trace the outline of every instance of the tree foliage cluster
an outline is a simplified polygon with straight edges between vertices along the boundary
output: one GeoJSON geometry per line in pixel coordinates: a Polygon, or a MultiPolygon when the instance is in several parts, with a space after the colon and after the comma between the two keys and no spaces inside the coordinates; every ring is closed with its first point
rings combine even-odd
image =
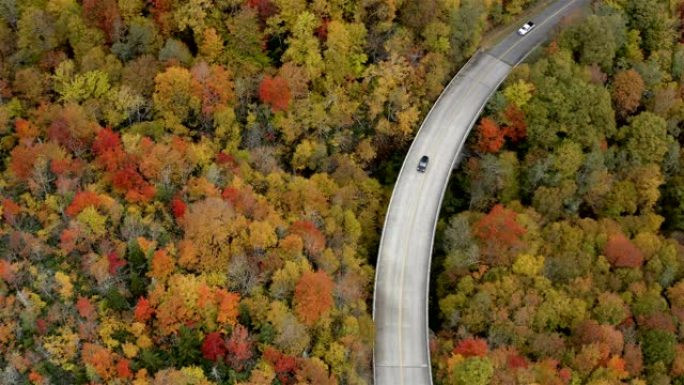
{"type": "Polygon", "coordinates": [[[681,1],[625,0],[593,2],[589,16],[567,26],[529,62],[516,68],[490,102],[471,140],[472,155],[463,162],[460,172],[467,198],[462,206],[467,209],[441,221],[441,252],[437,259],[434,306],[439,308],[439,328],[431,346],[437,383],[450,384],[684,384],[684,315],[682,307],[684,288],[683,187],[684,103],[682,99],[682,20],[684,5],[681,1]]]}
{"type": "Polygon", "coordinates": [[[486,29],[504,23],[532,1],[422,1],[188,0],[0,0],[0,151],[3,163],[0,180],[0,384],[369,384],[373,329],[368,304],[373,270],[369,263],[376,245],[388,192],[372,176],[391,155],[404,148],[451,72],[472,53],[486,29]]]}

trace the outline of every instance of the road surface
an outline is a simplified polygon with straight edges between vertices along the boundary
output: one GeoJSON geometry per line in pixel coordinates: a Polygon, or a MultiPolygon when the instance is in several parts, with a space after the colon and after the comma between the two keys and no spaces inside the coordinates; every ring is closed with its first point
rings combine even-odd
{"type": "Polygon", "coordinates": [[[393,191],[384,225],[376,268],[373,313],[376,329],[374,352],[374,381],[376,385],[432,385],[428,338],[428,323],[427,316],[430,264],[435,229],[443,196],[452,170],[469,132],[487,101],[516,64],[520,62],[551,33],[553,28],[564,16],[586,4],[589,0],[562,0],[553,3],[533,18],[536,27],[522,38],[513,32],[488,51],[476,54],[449,83],[425,119],[408,152],[393,191]],[[429,155],[430,161],[424,174],[415,170],[422,155],[429,155]]]}

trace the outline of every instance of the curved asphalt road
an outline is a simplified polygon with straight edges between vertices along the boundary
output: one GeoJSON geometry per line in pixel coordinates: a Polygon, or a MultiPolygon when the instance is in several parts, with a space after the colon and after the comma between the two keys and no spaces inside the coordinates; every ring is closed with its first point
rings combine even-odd
{"type": "Polygon", "coordinates": [[[386,218],[380,245],[376,273],[373,310],[376,329],[374,352],[374,380],[376,385],[432,385],[428,338],[427,312],[430,264],[435,229],[443,196],[453,167],[469,132],[487,101],[513,68],[546,38],[563,16],[587,3],[589,0],[562,0],[553,3],[532,19],[537,27],[522,38],[513,32],[489,51],[476,54],[449,83],[425,119],[408,152],[393,191],[386,218]],[[417,173],[416,168],[421,155],[429,155],[430,161],[425,173],[417,173]]]}

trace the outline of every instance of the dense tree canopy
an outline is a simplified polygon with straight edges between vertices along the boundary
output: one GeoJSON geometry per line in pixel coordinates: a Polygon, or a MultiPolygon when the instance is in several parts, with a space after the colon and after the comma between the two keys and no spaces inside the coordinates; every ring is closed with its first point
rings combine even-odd
{"type": "Polygon", "coordinates": [[[435,287],[432,306],[438,307],[431,348],[436,384],[680,384],[684,382],[681,294],[684,283],[682,156],[681,74],[680,70],[681,32],[672,19],[682,19],[682,2],[629,0],[593,2],[587,18],[564,27],[532,61],[517,67],[489,103],[474,135],[470,139],[470,156],[462,161],[444,211],[450,213],[439,222],[441,249],[434,257],[435,287]],[[522,133],[515,141],[506,127],[522,133]]]}
{"type": "MultiPolygon", "coordinates": [[[[394,157],[404,151],[423,117],[448,79],[476,48],[487,30],[508,22],[533,1],[411,1],[189,0],[0,0],[0,149],[4,163],[0,175],[0,384],[369,384],[373,330],[369,304],[373,261],[389,189],[399,167],[394,157]]],[[[521,104],[511,105],[497,132],[511,145],[524,138],[527,125],[521,104]]],[[[528,82],[515,89],[517,95],[531,96],[528,82]]]]}

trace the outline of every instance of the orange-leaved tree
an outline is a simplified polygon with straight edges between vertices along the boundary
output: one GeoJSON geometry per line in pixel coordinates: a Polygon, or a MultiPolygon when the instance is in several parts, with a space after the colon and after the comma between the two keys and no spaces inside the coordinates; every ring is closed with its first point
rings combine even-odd
{"type": "Polygon", "coordinates": [[[166,249],[161,249],[154,252],[152,257],[151,264],[151,268],[147,275],[158,280],[163,281],[174,271],[175,267],[175,262],[173,257],[168,253],[166,249]]]}
{"type": "Polygon", "coordinates": [[[92,304],[89,299],[85,297],[79,296],[76,304],[76,308],[80,316],[86,319],[90,320],[94,319],[97,315],[96,309],[92,304]]]}
{"type": "Polygon", "coordinates": [[[617,113],[623,117],[635,111],[639,106],[645,86],[644,81],[639,73],[633,69],[620,71],[613,77],[612,92],[612,97],[617,113]]]}
{"type": "Polygon", "coordinates": [[[85,208],[89,206],[97,207],[103,203],[103,201],[99,195],[91,191],[78,191],[74,198],[65,211],[68,216],[73,217],[77,215],[85,208]]]}
{"type": "Polygon", "coordinates": [[[91,343],[85,343],[83,346],[81,355],[84,363],[98,375],[103,380],[107,382],[113,378],[115,374],[115,367],[113,354],[107,348],[91,343]]]}
{"type": "Polygon", "coordinates": [[[618,233],[610,236],[604,248],[604,253],[609,262],[615,267],[629,267],[633,268],[641,266],[643,262],[643,254],[623,233],[618,233]]]}
{"type": "Polygon", "coordinates": [[[297,221],[292,224],[290,228],[290,233],[297,235],[304,241],[304,247],[309,254],[316,255],[323,251],[326,242],[325,237],[321,231],[311,221],[303,220],[301,221],[297,221]]]}
{"type": "Polygon", "coordinates": [[[486,117],[483,118],[478,126],[478,134],[477,149],[482,152],[491,153],[496,153],[501,149],[504,143],[504,132],[493,119],[486,117]]]}
{"type": "Polygon", "coordinates": [[[237,235],[240,222],[235,220],[235,213],[233,208],[229,203],[217,198],[208,198],[204,200],[195,202],[188,206],[183,218],[183,228],[185,232],[185,241],[192,242],[192,248],[184,247],[187,255],[181,255],[181,264],[188,269],[202,271],[212,271],[225,267],[230,260],[230,238],[237,235]]]}
{"type": "Polygon", "coordinates": [[[120,358],[117,362],[116,366],[117,376],[122,379],[126,379],[130,378],[134,375],[133,374],[130,367],[130,362],[129,360],[124,358],[120,358]]]}
{"type": "Polygon", "coordinates": [[[303,273],[295,288],[294,301],[294,306],[295,312],[300,321],[308,326],[312,326],[322,316],[329,311],[333,304],[332,291],[334,284],[331,278],[323,271],[313,272],[309,271],[303,273]]]}
{"type": "Polygon", "coordinates": [[[230,337],[226,342],[226,347],[229,354],[227,360],[230,366],[238,370],[242,370],[245,362],[253,356],[252,344],[247,328],[237,323],[230,337]]]}
{"type": "Polygon", "coordinates": [[[136,321],[144,323],[151,318],[154,313],[154,309],[146,298],[140,297],[134,309],[134,314],[136,321]]]}
{"type": "Polygon", "coordinates": [[[239,308],[240,294],[238,293],[229,292],[224,289],[219,288],[214,291],[215,300],[217,308],[217,322],[221,324],[226,324],[235,325],[239,314],[239,308]]]}

